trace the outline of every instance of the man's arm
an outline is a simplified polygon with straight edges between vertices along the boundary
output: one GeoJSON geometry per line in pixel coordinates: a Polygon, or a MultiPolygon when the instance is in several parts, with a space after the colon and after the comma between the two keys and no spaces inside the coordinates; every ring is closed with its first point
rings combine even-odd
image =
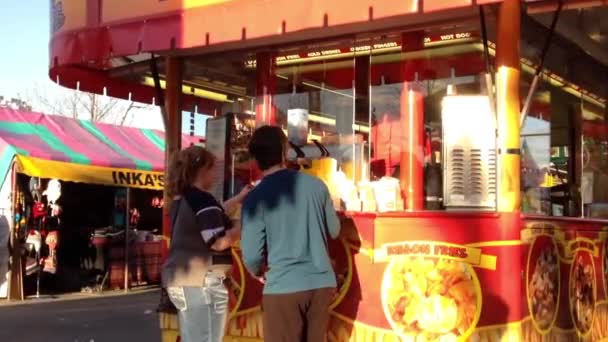
{"type": "Polygon", "coordinates": [[[327,188],[325,188],[324,191],[325,201],[324,212],[326,226],[331,237],[331,238],[336,239],[339,237],[341,227],[340,226],[340,222],[336,213],[331,197],[327,188]]]}
{"type": "Polygon", "coordinates": [[[266,248],[266,228],[263,219],[263,215],[260,208],[248,205],[246,202],[243,206],[241,214],[241,224],[242,228],[241,235],[241,245],[243,260],[245,266],[251,274],[257,277],[261,276],[264,262],[264,255],[266,248]]]}

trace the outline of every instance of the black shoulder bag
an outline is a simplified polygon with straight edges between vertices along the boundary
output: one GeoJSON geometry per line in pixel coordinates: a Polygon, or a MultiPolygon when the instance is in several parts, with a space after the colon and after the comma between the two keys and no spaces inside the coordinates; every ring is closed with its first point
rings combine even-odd
{"type": "MultiPolygon", "coordinates": [[[[161,291],[160,302],[157,308],[157,312],[162,313],[177,314],[177,309],[171,301],[165,288],[162,286],[161,291]]],[[[176,205],[177,206],[175,211],[171,218],[171,240],[173,240],[174,230],[175,224],[177,220],[179,213],[180,206],[182,199],[181,197],[177,202],[176,205]]]]}

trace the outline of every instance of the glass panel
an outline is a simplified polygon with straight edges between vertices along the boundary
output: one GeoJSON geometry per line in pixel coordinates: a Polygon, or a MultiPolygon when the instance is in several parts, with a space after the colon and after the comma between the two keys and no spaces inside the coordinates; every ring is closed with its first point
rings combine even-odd
{"type": "MultiPolygon", "coordinates": [[[[257,51],[225,53],[221,55],[192,58],[186,62],[186,73],[194,86],[228,95],[221,108],[222,113],[234,112],[244,122],[256,118],[258,125],[274,121],[286,131],[293,146],[289,156],[292,166],[326,181],[335,200],[335,205],[347,210],[380,211],[438,209],[445,208],[443,183],[447,148],[442,137],[449,131],[459,133],[466,145],[466,170],[461,176],[463,207],[487,210],[495,206],[495,121],[487,94],[488,89],[482,43],[477,24],[450,24],[441,29],[363,35],[319,43],[302,44],[257,51]],[[490,144],[484,146],[466,123],[483,114],[491,125],[482,129],[490,138],[490,144]],[[457,120],[444,126],[444,101],[458,105],[450,110],[457,120]],[[472,205],[463,205],[465,197],[472,205]]],[[[234,161],[232,173],[252,174],[244,156],[234,161]]],[[[450,192],[459,187],[450,185],[449,198],[461,197],[450,192]]],[[[453,160],[457,150],[449,155],[453,160]]]]}
{"type": "Polygon", "coordinates": [[[608,178],[608,122],[605,109],[596,101],[583,99],[582,103],[583,121],[583,140],[582,163],[583,166],[581,184],[581,194],[584,212],[585,216],[596,218],[608,218],[608,178]]]}
{"type": "MultiPolygon", "coordinates": [[[[522,168],[521,172],[522,188],[522,213],[558,216],[581,216],[583,208],[581,200],[581,183],[583,176],[583,144],[582,128],[583,116],[581,99],[557,84],[550,77],[546,77],[541,82],[532,100],[529,112],[521,132],[522,142],[522,168]]],[[[522,94],[527,94],[532,76],[524,75],[522,85],[522,94]]]]}
{"type": "MultiPolygon", "coordinates": [[[[559,216],[608,218],[608,194],[605,190],[608,185],[606,139],[606,105],[607,91],[605,77],[608,68],[604,52],[605,47],[597,32],[598,19],[602,14],[601,7],[564,9],[560,15],[555,34],[550,42],[550,47],[543,61],[542,83],[536,93],[528,119],[522,133],[522,139],[524,156],[522,166],[522,211],[529,213],[559,216]],[[547,125],[549,129],[550,152],[547,152],[547,125]],[[574,25],[584,21],[587,25],[574,25]],[[549,169],[545,168],[549,159],[549,169]]],[[[541,48],[549,35],[549,24],[556,12],[542,12],[523,16],[521,45],[522,61],[522,97],[528,93],[530,81],[538,66],[541,48]]]]}
{"type": "Polygon", "coordinates": [[[228,186],[228,197],[235,195],[247,184],[252,180],[252,164],[246,148],[252,131],[255,127],[255,90],[256,74],[255,65],[250,64],[252,54],[240,52],[226,52],[219,55],[206,55],[187,58],[184,63],[185,69],[184,78],[188,80],[187,84],[201,96],[214,100],[216,111],[208,114],[219,115],[233,113],[230,134],[231,139],[229,159],[225,161],[225,180],[228,186]]]}
{"type": "MultiPolygon", "coordinates": [[[[310,44],[281,48],[277,50],[276,68],[275,72],[277,83],[276,93],[273,98],[278,123],[287,131],[292,148],[288,156],[293,166],[301,171],[319,177],[327,183],[337,209],[361,211],[361,203],[356,193],[355,184],[362,179],[364,167],[365,132],[358,123],[360,115],[356,115],[355,86],[357,77],[367,77],[369,66],[354,55],[354,39],[342,39],[315,44],[310,44]]],[[[362,117],[367,118],[367,110],[362,117]]]]}
{"type": "Polygon", "coordinates": [[[354,103],[355,59],[351,52],[353,40],[342,40],[278,49],[276,66],[277,88],[273,101],[276,108],[278,123],[287,130],[290,140],[296,145],[300,145],[308,158],[318,158],[322,151],[311,142],[315,140],[321,142],[338,161],[340,167],[352,178],[360,178],[352,167],[353,157],[353,141],[363,141],[354,130],[354,103]]]}
{"type": "MultiPolygon", "coordinates": [[[[479,30],[476,25],[454,25],[445,30],[424,30],[413,32],[397,32],[369,37],[366,47],[370,45],[370,107],[369,111],[370,141],[370,177],[373,182],[386,177],[398,178],[406,209],[421,209],[439,210],[444,208],[443,193],[444,175],[442,134],[444,129],[442,122],[442,103],[446,96],[465,95],[481,96],[487,95],[485,80],[485,63],[479,30]]],[[[473,108],[467,107],[462,113],[462,120],[466,122],[468,112],[473,108]]],[[[460,130],[455,126],[450,126],[450,130],[460,130]]]]}
{"type": "MultiPolygon", "coordinates": [[[[558,171],[552,166],[551,153],[551,92],[548,84],[541,82],[537,91],[532,100],[525,123],[521,130],[522,155],[521,164],[521,190],[522,194],[521,209],[524,213],[540,215],[549,215],[551,211],[551,186],[556,183],[561,183],[558,171]]],[[[531,82],[531,77],[523,76],[521,94],[526,94],[531,82]]]]}

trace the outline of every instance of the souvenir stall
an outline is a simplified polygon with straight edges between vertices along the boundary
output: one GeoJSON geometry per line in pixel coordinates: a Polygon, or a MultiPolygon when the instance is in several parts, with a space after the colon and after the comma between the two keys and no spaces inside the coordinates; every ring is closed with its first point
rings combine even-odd
{"type": "MultiPolygon", "coordinates": [[[[341,239],[329,243],[340,289],[332,307],[328,341],[605,341],[608,337],[608,301],[606,254],[608,221],[599,219],[604,193],[590,193],[582,185],[592,182],[583,173],[594,171],[593,189],[605,189],[604,170],[586,162],[585,155],[604,156],[603,143],[591,145],[585,125],[606,123],[606,61],[591,34],[577,25],[577,18],[605,14],[605,8],[588,1],[386,1],[365,3],[349,1],[242,1],[144,2],[127,12],[108,0],[84,10],[63,0],[54,13],[56,28],[51,44],[51,77],[64,86],[100,92],[102,83],[113,97],[133,96],[163,105],[169,150],[179,149],[180,110],[203,109],[217,117],[208,124],[207,144],[226,166],[218,175],[217,198],[228,196],[240,183],[256,180],[257,174],[244,155],[236,164],[234,140],[245,141],[249,132],[237,132],[233,112],[248,116],[258,124],[281,125],[290,138],[290,166],[326,181],[342,223],[341,239]],[[74,18],[99,18],[84,25],[74,18]],[[278,14],[257,20],[261,12],[278,14]],[[84,37],[100,37],[94,43],[84,37]]],[[[233,249],[236,259],[230,291],[231,313],[227,328],[227,341],[262,341],[264,335],[260,303],[262,285],[249,276],[239,260],[239,247],[233,249]]],[[[165,341],[179,340],[176,313],[167,311],[160,314],[161,330],[165,341]]],[[[163,235],[171,236],[166,215],[163,235]]]]}
{"type": "MultiPolygon", "coordinates": [[[[3,147],[0,167],[6,175],[3,185],[2,197],[6,196],[8,219],[12,224],[10,232],[12,260],[9,276],[6,280],[9,299],[21,299],[28,295],[39,295],[78,291],[96,291],[159,283],[161,258],[164,243],[160,234],[163,202],[162,197],[164,159],[163,132],[92,123],[62,117],[0,109],[0,143],[3,147]]],[[[199,138],[184,136],[184,144],[201,143],[199,138]]]]}

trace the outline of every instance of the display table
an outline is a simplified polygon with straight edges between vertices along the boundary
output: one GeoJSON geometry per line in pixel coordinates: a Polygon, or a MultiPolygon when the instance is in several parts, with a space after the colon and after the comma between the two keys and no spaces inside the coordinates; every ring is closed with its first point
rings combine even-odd
{"type": "MultiPolygon", "coordinates": [[[[163,241],[142,241],[129,244],[129,268],[130,286],[151,285],[156,285],[160,283],[160,274],[162,259],[162,255],[163,241]]],[[[108,267],[109,275],[109,287],[112,289],[120,289],[124,288],[125,264],[124,245],[117,244],[109,247],[109,263],[108,267]]]]}
{"type": "MultiPolygon", "coordinates": [[[[608,222],[600,221],[523,217],[517,214],[429,212],[380,214],[345,213],[341,215],[342,231],[340,240],[331,242],[330,253],[334,263],[339,285],[338,295],[333,306],[327,341],[413,341],[425,339],[429,341],[540,341],[544,339],[567,341],[583,340],[600,341],[608,338],[608,289],[607,248],[608,222]],[[581,307],[581,314],[572,314],[571,307],[581,307]]],[[[263,341],[263,328],[260,304],[262,285],[250,277],[237,257],[233,276],[234,284],[231,294],[232,311],[227,327],[227,341],[263,341]]],[[[161,326],[177,335],[175,316],[161,316],[161,326]]]]}

